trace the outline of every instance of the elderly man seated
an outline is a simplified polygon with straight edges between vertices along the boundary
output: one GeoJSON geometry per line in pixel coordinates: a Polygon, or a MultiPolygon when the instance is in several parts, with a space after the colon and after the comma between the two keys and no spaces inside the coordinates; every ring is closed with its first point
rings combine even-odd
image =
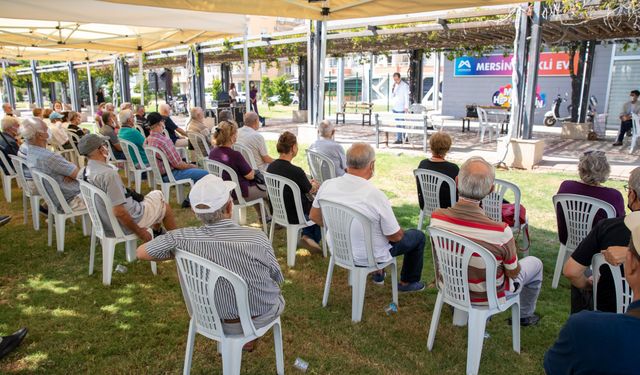
{"type": "Polygon", "coordinates": [[[208,145],[211,145],[211,131],[209,127],[204,123],[205,115],[203,109],[199,107],[192,107],[190,110],[190,119],[187,125],[187,132],[193,132],[198,133],[204,136],[206,140],[208,145]]]}
{"type": "MultiPolygon", "coordinates": [[[[10,155],[17,155],[21,143],[18,137],[20,124],[17,118],[12,116],[7,116],[1,119],[0,145],[0,152],[2,152],[7,162],[11,163],[10,155]]],[[[0,167],[3,171],[7,176],[10,172],[6,170],[4,164],[0,162],[0,167]]]]}
{"type": "Polygon", "coordinates": [[[336,176],[338,177],[343,175],[346,170],[346,158],[344,148],[334,140],[335,134],[335,127],[330,121],[325,119],[320,124],[318,128],[318,133],[320,138],[309,147],[310,150],[315,151],[327,156],[332,160],[335,167],[336,176]]]}
{"type": "MultiPolygon", "coordinates": [[[[260,126],[258,115],[254,112],[247,112],[244,116],[244,126],[238,130],[238,136],[237,143],[249,149],[258,169],[265,172],[269,163],[273,162],[273,158],[269,156],[265,140],[263,136],[257,131],[260,126]]],[[[251,162],[248,159],[247,162],[251,162]]]]}
{"type": "MultiPolygon", "coordinates": [[[[610,264],[617,265],[623,263],[627,252],[627,246],[631,238],[631,234],[624,221],[624,216],[602,220],[595,224],[591,231],[582,241],[564,265],[563,273],[571,282],[571,312],[576,313],[585,309],[591,309],[593,282],[590,268],[593,256],[602,252],[610,264]]],[[[601,277],[598,284],[597,311],[616,312],[617,308],[615,287],[609,267],[603,266],[601,270],[601,277]]],[[[640,191],[640,166],[631,171],[628,182],[627,207],[633,212],[640,210],[640,199],[638,195],[640,191]]]]}
{"type": "Polygon", "coordinates": [[[103,113],[103,125],[99,131],[104,137],[108,138],[113,154],[116,160],[124,160],[125,156],[120,145],[116,129],[117,127],[117,118],[114,112],[107,111],[103,113]]]}
{"type": "MultiPolygon", "coordinates": [[[[540,318],[534,314],[542,282],[542,262],[537,258],[530,256],[518,261],[516,245],[510,228],[505,222],[498,223],[487,217],[479,203],[494,189],[495,172],[493,167],[481,157],[471,157],[461,167],[457,179],[459,201],[452,207],[435,211],[431,218],[431,226],[449,231],[468,238],[488,250],[495,256],[498,266],[496,276],[497,294],[499,298],[508,298],[512,295],[519,294],[521,306],[521,325],[528,326],[537,324],[540,318]]],[[[469,269],[470,297],[472,303],[481,305],[487,303],[484,262],[480,261],[470,263],[469,269]]]]}
{"type": "MultiPolygon", "coordinates": [[[[230,193],[235,188],[235,183],[223,180],[216,176],[208,175],[195,184],[189,195],[193,210],[203,225],[199,227],[189,227],[171,231],[137,248],[137,258],[144,260],[167,260],[173,258],[173,253],[176,248],[205,258],[237,274],[248,284],[249,307],[253,322],[256,328],[264,327],[283,313],[285,302],[278,284],[283,282],[283,277],[271,243],[264,233],[259,230],[240,226],[232,220],[233,202],[230,193]]],[[[218,310],[223,320],[222,327],[226,334],[238,334],[242,333],[233,293],[229,288],[217,288],[215,292],[218,310]]]]}
{"type": "Polygon", "coordinates": [[[118,138],[133,143],[137,148],[141,157],[141,161],[138,160],[134,151],[130,150],[129,152],[133,160],[132,160],[134,164],[140,166],[140,162],[145,166],[149,165],[148,160],[143,148],[145,140],[144,135],[134,128],[135,122],[133,111],[126,109],[119,112],[119,120],[122,126],[118,134],[118,138]]]}
{"type": "MultiPolygon", "coordinates": [[[[107,163],[108,157],[108,151],[106,147],[104,138],[96,134],[89,134],[81,139],[78,145],[78,149],[81,154],[87,156],[88,160],[87,166],[82,171],[79,177],[104,191],[111,200],[113,213],[127,233],[134,233],[145,242],[149,241],[152,237],[146,228],[152,228],[155,236],[162,234],[161,222],[167,230],[171,230],[176,228],[174,216],[170,206],[165,200],[161,191],[153,190],[143,198],[125,188],[119,175],[118,170],[107,163]]],[[[101,219],[108,232],[114,230],[110,226],[108,216],[104,215],[101,219]]],[[[100,208],[101,216],[103,210],[108,208],[100,208]]]]}
{"type": "Polygon", "coordinates": [[[163,117],[166,129],[170,139],[176,147],[188,147],[188,142],[187,135],[186,131],[178,127],[175,123],[171,118],[171,108],[167,103],[159,105],[159,112],[163,117]]]}
{"type": "Polygon", "coordinates": [[[144,136],[146,137],[149,135],[149,131],[145,112],[145,107],[142,105],[137,105],[136,107],[135,118],[135,125],[136,125],[142,128],[144,132],[144,136]]]}
{"type": "MultiPolygon", "coordinates": [[[[78,170],[77,166],[68,161],[62,156],[47,149],[47,143],[50,138],[48,126],[41,119],[32,117],[24,120],[22,126],[22,137],[26,140],[28,147],[22,150],[26,151],[26,157],[27,165],[30,169],[39,171],[54,178],[59,185],[62,193],[66,201],[73,210],[83,210],[85,206],[77,180],[78,170]]],[[[53,191],[49,191],[49,187],[47,186],[49,193],[53,195],[53,191]]]]}
{"type": "MultiPolygon", "coordinates": [[[[423,267],[423,255],[426,238],[423,232],[413,229],[403,231],[397,221],[392,209],[391,204],[385,194],[369,181],[373,176],[375,168],[375,152],[370,145],[363,143],[355,143],[347,152],[347,173],[340,177],[326,181],[321,186],[316,196],[309,216],[312,221],[319,224],[323,223],[319,199],[325,199],[340,203],[352,208],[369,218],[372,222],[373,242],[373,254],[376,261],[381,263],[389,261],[393,257],[404,255],[404,259],[398,289],[403,292],[418,291],[425,289],[424,283],[420,281],[423,267]]],[[[354,260],[355,264],[367,264],[367,256],[361,227],[352,225],[351,234],[354,260]]],[[[373,274],[373,282],[377,284],[383,284],[385,277],[384,270],[373,274]]]]}
{"type": "Polygon", "coordinates": [[[640,212],[634,212],[625,217],[624,222],[631,234],[632,238],[625,252],[624,273],[627,282],[633,292],[634,300],[628,307],[626,314],[618,314],[606,312],[583,311],[571,316],[562,329],[556,342],[546,353],[544,359],[544,368],[547,375],[573,374],[638,374],[637,343],[640,336],[640,212]]]}

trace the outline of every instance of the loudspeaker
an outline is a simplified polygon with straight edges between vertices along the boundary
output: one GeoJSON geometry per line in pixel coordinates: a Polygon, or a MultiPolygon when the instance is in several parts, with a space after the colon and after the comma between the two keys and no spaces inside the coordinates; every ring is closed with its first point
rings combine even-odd
{"type": "Polygon", "coordinates": [[[157,91],[158,89],[158,76],[156,72],[150,72],[148,76],[149,89],[152,91],[157,91]]]}
{"type": "Polygon", "coordinates": [[[159,75],[159,83],[160,87],[158,88],[162,91],[165,91],[167,97],[172,97],[172,70],[170,69],[166,69],[166,68],[162,70],[164,71],[159,75]]]}

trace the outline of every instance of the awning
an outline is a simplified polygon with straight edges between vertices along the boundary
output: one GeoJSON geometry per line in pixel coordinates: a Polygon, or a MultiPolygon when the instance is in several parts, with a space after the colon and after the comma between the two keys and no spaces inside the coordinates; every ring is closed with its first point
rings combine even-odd
{"type": "Polygon", "coordinates": [[[348,19],[423,12],[452,9],[519,3],[512,0],[485,0],[481,1],[473,0],[332,0],[320,1],[298,0],[204,0],[200,1],[186,0],[104,0],[112,3],[144,5],[177,9],[188,9],[197,11],[210,12],[242,14],[309,19],[326,20],[348,19]]]}
{"type": "Polygon", "coordinates": [[[49,0],[45,2],[34,0],[22,0],[18,2],[0,0],[0,6],[3,10],[0,20],[0,57],[24,59],[68,60],[93,60],[106,57],[115,53],[143,52],[243,34],[245,25],[245,17],[240,15],[219,14],[184,10],[175,10],[143,6],[109,3],[93,0],[49,0]]]}

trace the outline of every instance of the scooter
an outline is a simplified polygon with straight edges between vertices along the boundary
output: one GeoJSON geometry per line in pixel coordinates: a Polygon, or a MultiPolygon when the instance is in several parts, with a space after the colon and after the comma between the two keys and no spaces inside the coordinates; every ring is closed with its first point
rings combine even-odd
{"type": "MultiPolygon", "coordinates": [[[[571,111],[571,105],[568,106],[569,115],[565,117],[560,117],[560,108],[563,102],[568,101],[559,94],[558,94],[553,103],[551,110],[545,113],[544,121],[544,125],[549,126],[554,126],[558,121],[561,122],[566,121],[571,119],[570,113],[571,111]]],[[[565,92],[565,97],[568,96],[565,92]]]]}

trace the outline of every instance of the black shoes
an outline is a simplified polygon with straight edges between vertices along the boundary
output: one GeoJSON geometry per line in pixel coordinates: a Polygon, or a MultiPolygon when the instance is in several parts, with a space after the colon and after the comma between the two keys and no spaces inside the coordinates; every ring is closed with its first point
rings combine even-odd
{"type": "Polygon", "coordinates": [[[44,215],[47,216],[48,216],[48,208],[46,206],[42,205],[40,205],[39,208],[39,212],[44,215]]]}
{"type": "Polygon", "coordinates": [[[5,225],[6,224],[11,220],[11,216],[0,216],[0,227],[5,225]]]}
{"type": "Polygon", "coordinates": [[[2,337],[0,343],[0,359],[4,358],[7,355],[17,347],[18,347],[23,340],[26,335],[28,331],[26,327],[15,332],[11,335],[2,337]]]}
{"type": "Polygon", "coordinates": [[[180,207],[185,208],[189,208],[191,207],[189,199],[188,198],[186,199],[182,202],[182,206],[180,207]]]}
{"type": "MultiPolygon", "coordinates": [[[[520,318],[520,324],[522,327],[533,326],[537,325],[541,318],[538,315],[534,314],[528,317],[520,318]]],[[[512,320],[510,317],[508,320],[508,324],[512,326],[512,320]]]]}
{"type": "Polygon", "coordinates": [[[621,146],[624,144],[621,142],[616,142],[611,145],[613,146],[621,146]]]}

